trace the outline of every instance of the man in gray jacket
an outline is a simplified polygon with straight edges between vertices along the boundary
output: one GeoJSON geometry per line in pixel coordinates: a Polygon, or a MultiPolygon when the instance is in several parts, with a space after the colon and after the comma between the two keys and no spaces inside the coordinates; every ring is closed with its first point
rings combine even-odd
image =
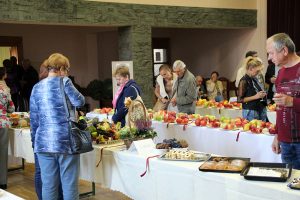
{"type": "Polygon", "coordinates": [[[173,66],[173,70],[178,76],[178,78],[174,86],[173,99],[172,97],[171,102],[173,106],[177,105],[179,113],[180,112],[191,114],[194,113],[195,109],[195,102],[197,98],[196,87],[196,81],[194,76],[190,71],[186,69],[186,67],[185,63],[180,60],[178,60],[174,62],[173,66]]]}

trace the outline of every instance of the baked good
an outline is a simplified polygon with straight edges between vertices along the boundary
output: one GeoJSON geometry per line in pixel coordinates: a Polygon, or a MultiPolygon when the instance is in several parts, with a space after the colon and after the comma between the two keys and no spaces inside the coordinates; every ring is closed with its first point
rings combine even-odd
{"type": "Polygon", "coordinates": [[[232,160],[230,164],[233,165],[243,168],[246,166],[246,162],[243,160],[237,159],[233,159],[235,160],[232,160]]]}
{"type": "Polygon", "coordinates": [[[228,161],[219,161],[216,165],[216,169],[219,170],[227,170],[229,163],[228,161]]]}
{"type": "Polygon", "coordinates": [[[200,168],[203,169],[208,169],[212,170],[216,169],[216,166],[217,162],[213,161],[208,161],[204,163],[203,163],[200,168]]]}

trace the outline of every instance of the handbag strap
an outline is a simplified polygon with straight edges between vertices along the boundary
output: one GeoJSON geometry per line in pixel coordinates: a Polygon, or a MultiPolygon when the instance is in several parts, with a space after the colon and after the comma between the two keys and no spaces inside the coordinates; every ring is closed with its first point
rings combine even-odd
{"type": "Polygon", "coordinates": [[[65,109],[65,113],[66,111],[68,121],[70,121],[70,113],[67,105],[67,101],[65,93],[64,88],[63,78],[60,78],[60,89],[62,94],[64,107],[65,109]]]}

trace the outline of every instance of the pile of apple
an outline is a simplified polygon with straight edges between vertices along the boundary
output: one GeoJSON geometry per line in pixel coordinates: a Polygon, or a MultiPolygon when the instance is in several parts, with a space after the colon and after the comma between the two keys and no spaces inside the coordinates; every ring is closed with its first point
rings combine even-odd
{"type": "Polygon", "coordinates": [[[208,101],[205,99],[199,99],[196,103],[196,105],[201,107],[208,108],[213,107],[223,109],[221,108],[226,108],[230,109],[235,108],[241,109],[242,104],[237,102],[230,102],[227,100],[226,100],[219,102],[215,102],[214,100],[210,100],[208,101]]]}
{"type": "Polygon", "coordinates": [[[188,114],[184,113],[178,113],[177,115],[176,122],[177,124],[186,125],[188,124],[189,120],[188,114]]]}
{"type": "Polygon", "coordinates": [[[205,115],[207,116],[200,117],[195,120],[195,124],[196,126],[200,126],[204,127],[204,126],[216,128],[220,127],[220,122],[219,120],[214,117],[216,116],[210,115],[205,115]]]}
{"type": "Polygon", "coordinates": [[[102,107],[104,108],[94,109],[95,110],[92,112],[96,113],[101,114],[113,114],[114,110],[112,108],[106,107],[102,107]]]}
{"type": "Polygon", "coordinates": [[[169,111],[165,113],[164,116],[164,122],[167,123],[175,123],[176,117],[176,112],[172,111],[169,111]]]}
{"type": "Polygon", "coordinates": [[[275,125],[270,122],[266,122],[259,120],[253,119],[255,120],[252,120],[248,123],[244,125],[243,130],[244,131],[250,131],[257,134],[264,132],[269,132],[271,134],[275,134],[275,125]]]}

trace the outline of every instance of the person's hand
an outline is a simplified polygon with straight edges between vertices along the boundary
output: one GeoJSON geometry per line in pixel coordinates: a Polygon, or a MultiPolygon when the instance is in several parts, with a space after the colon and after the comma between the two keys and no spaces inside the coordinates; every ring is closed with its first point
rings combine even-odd
{"type": "Polygon", "coordinates": [[[256,98],[257,99],[261,99],[265,97],[267,95],[265,91],[261,91],[257,92],[256,96],[255,94],[256,98]]]}
{"type": "Polygon", "coordinates": [[[276,77],[272,76],[274,77],[271,77],[270,82],[274,84],[276,80],[276,77]]]}
{"type": "Polygon", "coordinates": [[[165,104],[170,100],[163,98],[162,99],[161,97],[160,101],[165,104]]]}
{"type": "Polygon", "coordinates": [[[171,102],[173,106],[176,106],[177,102],[176,104],[176,98],[174,98],[176,97],[172,98],[170,102],[171,102]]]}
{"type": "Polygon", "coordinates": [[[280,146],[278,140],[278,135],[275,135],[275,136],[272,143],[272,151],[277,154],[280,154],[281,152],[280,146]]]}
{"type": "Polygon", "coordinates": [[[279,93],[275,93],[273,100],[274,100],[275,104],[279,106],[292,107],[293,105],[293,97],[283,94],[279,93]]]}

